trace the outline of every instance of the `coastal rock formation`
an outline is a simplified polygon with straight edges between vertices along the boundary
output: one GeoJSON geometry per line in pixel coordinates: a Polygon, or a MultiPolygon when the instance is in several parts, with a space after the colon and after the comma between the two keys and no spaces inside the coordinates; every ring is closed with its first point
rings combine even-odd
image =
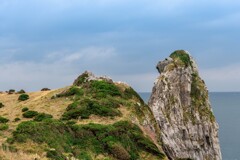
{"type": "Polygon", "coordinates": [[[218,136],[218,125],[213,114],[208,95],[208,91],[204,82],[200,77],[198,71],[195,61],[192,58],[187,51],[179,50],[172,53],[170,57],[158,63],[157,68],[160,74],[160,75],[155,82],[151,96],[149,101],[149,105],[160,128],[161,132],[160,137],[162,141],[163,148],[169,159],[183,159],[206,160],[222,160],[218,136]]]}

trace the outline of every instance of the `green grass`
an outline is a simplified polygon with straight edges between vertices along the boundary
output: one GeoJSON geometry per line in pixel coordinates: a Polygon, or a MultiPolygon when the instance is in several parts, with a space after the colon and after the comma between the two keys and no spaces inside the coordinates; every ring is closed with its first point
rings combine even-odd
{"type": "Polygon", "coordinates": [[[79,158],[84,157],[89,157],[85,159],[91,159],[90,153],[97,155],[101,154],[106,155],[111,155],[118,159],[122,156],[128,159],[136,160],[139,159],[139,154],[141,151],[145,151],[159,157],[161,160],[164,156],[158,149],[156,145],[148,138],[144,136],[143,132],[141,130],[138,126],[127,121],[121,121],[111,125],[90,124],[84,125],[74,125],[66,124],[60,121],[56,120],[45,120],[41,122],[30,121],[24,122],[18,125],[17,129],[13,132],[13,136],[11,142],[13,143],[17,142],[22,143],[26,142],[27,140],[31,140],[39,144],[46,143],[49,147],[54,149],[54,151],[48,151],[48,157],[54,159],[58,159],[54,157],[61,157],[62,155],[57,153],[72,153],[74,156],[79,158]]]}
{"type": "MultiPolygon", "coordinates": [[[[201,80],[197,73],[193,73],[192,76],[191,93],[190,92],[192,103],[192,105],[196,108],[191,108],[198,111],[200,115],[200,117],[207,117],[212,123],[215,119],[215,118],[210,108],[206,102],[208,99],[208,93],[209,92],[205,91],[204,85],[205,86],[204,82],[201,80]]],[[[194,115],[191,113],[189,113],[189,115],[194,115]]],[[[191,120],[194,122],[194,119],[191,120]]]]}

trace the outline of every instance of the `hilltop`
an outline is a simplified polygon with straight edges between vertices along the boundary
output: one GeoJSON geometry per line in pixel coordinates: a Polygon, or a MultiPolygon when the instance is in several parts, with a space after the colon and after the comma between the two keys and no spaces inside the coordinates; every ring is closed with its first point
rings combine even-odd
{"type": "Polygon", "coordinates": [[[26,93],[30,98],[23,101],[18,101],[21,94],[15,93],[0,93],[0,102],[5,106],[0,109],[1,118],[7,121],[0,124],[2,129],[0,139],[2,146],[1,159],[11,159],[11,157],[23,157],[24,160],[36,158],[37,159],[55,159],[59,160],[68,158],[81,159],[163,159],[165,156],[160,145],[160,140],[158,137],[159,131],[151,111],[141,98],[131,87],[124,83],[116,82],[106,77],[97,77],[89,72],[85,72],[77,78],[71,86],[60,89],[26,93]]]}

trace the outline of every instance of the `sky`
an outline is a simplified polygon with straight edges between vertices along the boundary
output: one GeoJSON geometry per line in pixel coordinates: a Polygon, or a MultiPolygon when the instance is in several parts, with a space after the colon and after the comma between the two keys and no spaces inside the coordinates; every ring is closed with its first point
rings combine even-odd
{"type": "Polygon", "coordinates": [[[76,0],[0,0],[0,90],[18,89],[24,89],[28,91],[37,91],[44,87],[53,88],[58,88],[71,85],[75,78],[86,70],[91,71],[97,75],[108,75],[116,81],[126,82],[139,92],[147,92],[151,91],[155,80],[159,74],[156,69],[156,64],[170,55],[174,50],[181,49],[188,50],[197,62],[202,77],[205,81],[210,91],[240,91],[240,44],[240,1],[234,0],[203,0],[199,1],[187,0],[76,0]]]}

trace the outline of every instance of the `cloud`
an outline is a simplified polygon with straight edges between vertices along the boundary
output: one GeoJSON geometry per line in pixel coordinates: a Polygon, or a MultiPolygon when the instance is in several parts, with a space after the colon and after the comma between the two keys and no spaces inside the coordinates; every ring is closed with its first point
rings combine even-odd
{"type": "Polygon", "coordinates": [[[45,57],[46,58],[37,62],[31,61],[18,61],[14,60],[4,61],[0,66],[1,79],[0,80],[0,90],[7,90],[11,88],[18,89],[18,90],[22,88],[31,91],[39,90],[44,87],[54,88],[58,88],[66,86],[71,84],[75,78],[85,70],[89,69],[90,70],[92,69],[97,72],[100,72],[104,67],[109,68],[109,66],[104,66],[101,64],[107,60],[115,58],[116,54],[114,48],[108,47],[89,47],[81,49],[77,52],[66,52],[68,51],[60,52],[62,51],[52,53],[45,57]]]}
{"type": "Polygon", "coordinates": [[[114,47],[102,47],[90,46],[92,47],[88,47],[80,49],[76,51],[70,51],[64,50],[56,51],[52,53],[47,54],[44,61],[48,63],[51,62],[55,63],[68,64],[72,64],[80,62],[83,64],[90,64],[93,66],[100,63],[105,62],[109,60],[109,64],[111,63],[110,59],[117,59],[118,55],[114,47]]]}

